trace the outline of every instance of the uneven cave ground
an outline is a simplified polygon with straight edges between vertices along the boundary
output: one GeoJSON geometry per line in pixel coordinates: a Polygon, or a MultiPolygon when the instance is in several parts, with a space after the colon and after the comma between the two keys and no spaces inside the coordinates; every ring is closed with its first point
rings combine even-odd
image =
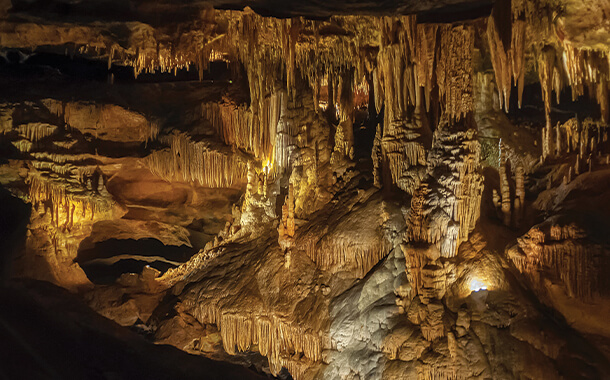
{"type": "Polygon", "coordinates": [[[50,1],[0,0],[0,297],[0,346],[0,376],[11,379],[247,379],[610,379],[610,237],[609,45],[603,2],[562,0],[343,2],[243,2],[99,1],[50,1]]]}

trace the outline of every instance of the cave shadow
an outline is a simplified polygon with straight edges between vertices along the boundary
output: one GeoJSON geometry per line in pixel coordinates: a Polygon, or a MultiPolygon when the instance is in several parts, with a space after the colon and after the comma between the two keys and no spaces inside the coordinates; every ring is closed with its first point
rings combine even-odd
{"type": "Polygon", "coordinates": [[[26,234],[31,212],[31,208],[29,204],[16,197],[0,184],[0,283],[0,287],[6,285],[11,275],[12,262],[25,249],[26,234]]]}

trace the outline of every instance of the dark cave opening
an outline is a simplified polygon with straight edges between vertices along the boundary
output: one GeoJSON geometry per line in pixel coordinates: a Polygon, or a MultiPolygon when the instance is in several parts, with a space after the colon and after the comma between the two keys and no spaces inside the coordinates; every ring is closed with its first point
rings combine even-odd
{"type": "MultiPolygon", "coordinates": [[[[29,76],[63,75],[68,77],[100,82],[109,82],[111,75],[113,84],[150,83],[200,81],[198,69],[193,65],[188,69],[184,68],[177,69],[175,73],[157,71],[153,73],[142,72],[135,78],[133,68],[114,63],[109,69],[107,59],[101,59],[93,55],[82,54],[74,55],[75,46],[66,45],[64,54],[57,53],[61,48],[56,47],[40,46],[32,51],[13,49],[4,50],[0,56],[0,70],[10,75],[29,76]]],[[[231,82],[231,72],[228,62],[218,61],[211,61],[207,70],[203,71],[201,80],[205,82],[231,82]]]]}
{"type": "Polygon", "coordinates": [[[113,284],[123,273],[140,273],[147,265],[164,273],[168,268],[173,268],[186,261],[196,253],[196,249],[184,245],[178,246],[164,245],[161,241],[151,238],[137,240],[131,239],[110,239],[98,242],[84,249],[79,249],[76,260],[85,272],[88,278],[95,284],[113,284]]]}
{"type": "MultiPolygon", "coordinates": [[[[512,85],[511,92],[509,110],[507,114],[512,123],[545,126],[544,105],[542,97],[542,90],[540,84],[537,82],[525,86],[523,92],[521,109],[519,109],[518,102],[518,88],[512,85]]],[[[601,118],[600,108],[595,98],[585,95],[572,100],[572,93],[570,87],[566,87],[561,90],[559,105],[556,101],[557,99],[554,91],[551,97],[551,119],[553,127],[557,123],[564,123],[571,118],[576,117],[581,121],[588,117],[595,119],[601,118]]]]}

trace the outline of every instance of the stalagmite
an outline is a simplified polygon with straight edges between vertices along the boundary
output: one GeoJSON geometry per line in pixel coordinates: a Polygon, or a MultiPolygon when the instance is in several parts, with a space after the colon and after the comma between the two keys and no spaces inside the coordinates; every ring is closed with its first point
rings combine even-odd
{"type": "Polygon", "coordinates": [[[294,201],[294,186],[290,183],[288,194],[282,207],[282,219],[281,219],[278,232],[280,238],[293,238],[295,234],[295,224],[294,201]]]}
{"type": "Polygon", "coordinates": [[[499,170],[500,175],[501,197],[501,209],[503,217],[502,219],[504,224],[509,227],[511,220],[511,209],[512,207],[510,195],[510,188],[508,178],[507,167],[507,161],[505,157],[505,149],[501,150],[500,160],[501,164],[499,170]]]}
{"type": "Polygon", "coordinates": [[[514,213],[517,226],[520,222],[520,220],[523,216],[525,204],[525,197],[524,174],[524,170],[523,166],[519,165],[516,169],[515,176],[515,183],[516,187],[515,192],[516,199],[515,200],[515,213],[514,213]]]}
{"type": "Polygon", "coordinates": [[[492,189],[492,200],[495,207],[499,209],[501,206],[501,199],[497,189],[492,189]]]}
{"type": "Polygon", "coordinates": [[[446,288],[445,281],[446,272],[439,260],[441,257],[450,258],[455,256],[461,243],[467,240],[469,233],[473,230],[480,213],[480,199],[483,187],[482,176],[478,173],[480,158],[480,146],[476,138],[476,127],[473,120],[472,63],[473,29],[444,27],[439,31],[441,38],[441,51],[436,70],[442,115],[441,120],[434,134],[432,147],[428,155],[426,175],[420,185],[415,189],[407,219],[406,240],[410,245],[401,246],[405,255],[407,277],[413,286],[412,296],[419,295],[421,302],[430,308],[428,316],[421,324],[422,333],[427,340],[434,340],[445,335],[445,329],[442,323],[445,308],[435,302],[443,297],[446,288]]]}
{"type": "Polygon", "coordinates": [[[383,158],[382,151],[382,144],[381,146],[382,138],[381,125],[379,122],[376,127],[376,132],[375,137],[373,142],[373,146],[371,155],[373,166],[374,185],[380,189],[382,185],[382,162],[383,158]]]}
{"type": "Polygon", "coordinates": [[[335,144],[333,154],[331,157],[331,163],[336,163],[340,162],[343,158],[349,158],[351,161],[354,157],[354,150],[353,143],[354,145],[353,126],[352,121],[348,119],[339,123],[336,130],[335,135],[335,144]]]}
{"type": "Polygon", "coordinates": [[[469,232],[473,229],[480,212],[480,198],[482,190],[482,177],[477,173],[479,161],[479,143],[474,139],[476,132],[472,129],[464,131],[456,131],[446,124],[442,124],[435,134],[435,143],[430,153],[428,170],[430,174],[428,188],[422,186],[419,195],[414,197],[412,201],[412,208],[409,214],[407,236],[411,241],[422,241],[437,245],[443,257],[453,257],[457,252],[457,247],[467,239],[469,232]],[[442,176],[436,181],[432,179],[434,174],[444,170],[456,173],[456,176],[442,176]],[[447,201],[437,205],[437,198],[442,192],[447,201]],[[459,156],[452,155],[455,151],[460,152],[459,156]],[[423,206],[418,205],[423,201],[423,206]]]}

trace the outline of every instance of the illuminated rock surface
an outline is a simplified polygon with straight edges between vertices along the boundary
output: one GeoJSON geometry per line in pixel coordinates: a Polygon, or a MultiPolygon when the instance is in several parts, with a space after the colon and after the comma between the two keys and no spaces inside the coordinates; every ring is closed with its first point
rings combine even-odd
{"type": "Polygon", "coordinates": [[[18,0],[0,2],[0,173],[2,276],[0,326],[3,349],[16,355],[2,358],[0,374],[13,378],[171,378],[420,379],[601,379],[610,377],[610,251],[609,32],[604,1],[470,1],[326,2],[220,2],[36,2],[18,0]]]}

